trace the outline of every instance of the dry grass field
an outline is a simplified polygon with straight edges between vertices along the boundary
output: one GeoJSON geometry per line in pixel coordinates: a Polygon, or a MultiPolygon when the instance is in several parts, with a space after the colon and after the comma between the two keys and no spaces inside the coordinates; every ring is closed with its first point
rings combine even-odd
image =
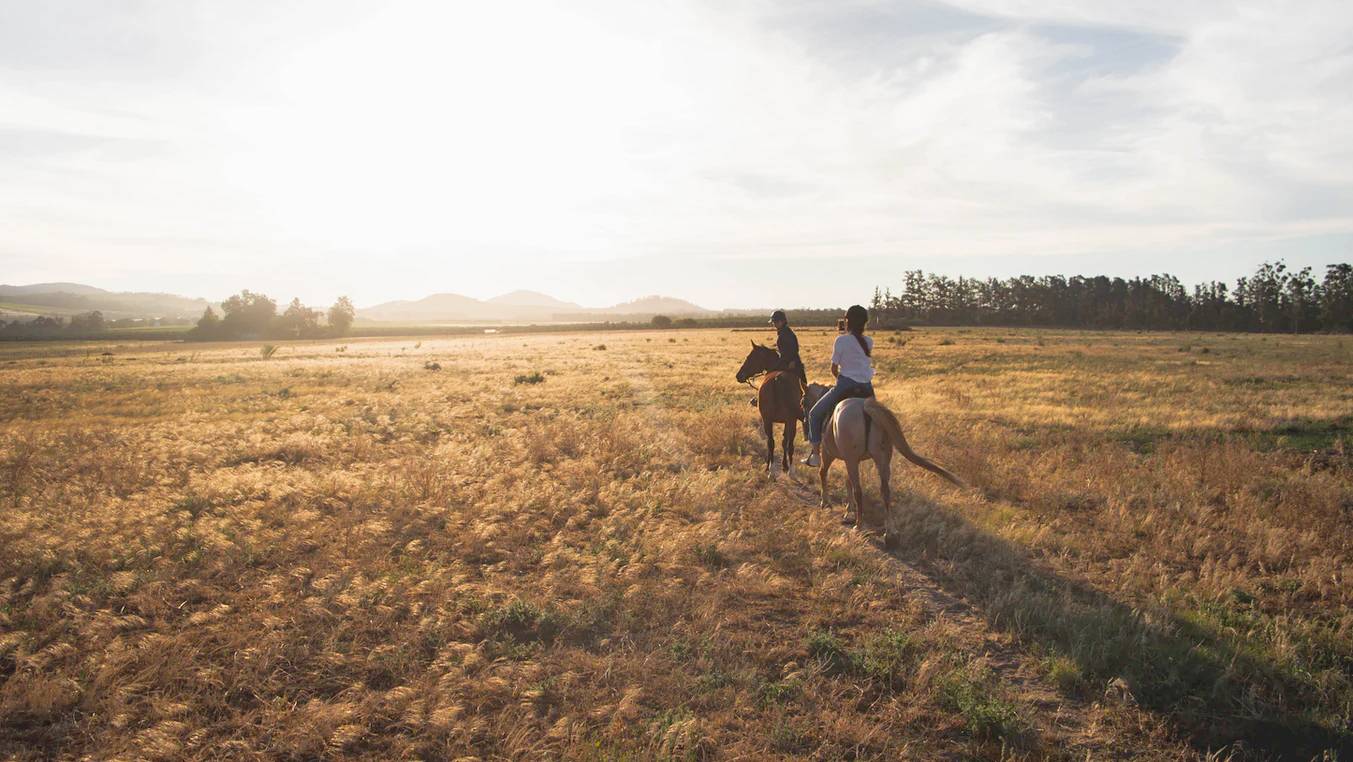
{"type": "MultiPolygon", "coordinates": [[[[1347,759],[1353,725],[1353,338],[935,329],[878,334],[879,397],[900,415],[913,446],[969,482],[959,490],[895,457],[900,549],[886,554],[876,533],[840,526],[844,471],[833,472],[834,509],[818,508],[815,476],[803,468],[768,483],[750,392],[732,379],[755,332],[705,331],[522,335],[287,344],[266,358],[257,344],[0,345],[0,759],[765,759],[770,758],[1347,759]]],[[[825,378],[828,333],[801,332],[812,378],[825,378]]],[[[877,480],[865,465],[866,498],[877,500],[877,480]]]]}

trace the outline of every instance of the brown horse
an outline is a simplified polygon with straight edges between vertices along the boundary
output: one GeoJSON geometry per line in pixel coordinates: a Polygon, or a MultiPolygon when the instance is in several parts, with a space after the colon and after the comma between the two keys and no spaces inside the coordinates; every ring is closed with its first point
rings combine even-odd
{"type": "MultiPolygon", "coordinates": [[[[828,507],[827,479],[833,459],[839,458],[845,461],[848,480],[849,498],[843,523],[853,526],[862,520],[863,500],[859,464],[863,459],[873,459],[879,476],[884,515],[884,542],[887,547],[895,547],[897,542],[896,523],[891,507],[890,466],[892,452],[894,448],[911,462],[944,478],[957,486],[965,486],[951,472],[914,452],[903,434],[900,422],[892,412],[875,398],[851,398],[840,401],[824,426],[819,473],[822,507],[828,507]]],[[[804,406],[810,408],[830,388],[819,384],[810,384],[803,401],[804,406]]]]}
{"type": "Polygon", "coordinates": [[[744,383],[759,375],[766,374],[757,391],[756,405],[760,414],[767,444],[766,464],[768,477],[774,478],[774,441],[773,428],[775,423],[785,423],[782,445],[782,469],[787,474],[791,471],[793,460],[793,451],[798,422],[803,417],[802,398],[804,389],[797,375],[792,372],[780,370],[780,358],[777,350],[752,342],[752,348],[736,376],[738,383],[744,383]]]}

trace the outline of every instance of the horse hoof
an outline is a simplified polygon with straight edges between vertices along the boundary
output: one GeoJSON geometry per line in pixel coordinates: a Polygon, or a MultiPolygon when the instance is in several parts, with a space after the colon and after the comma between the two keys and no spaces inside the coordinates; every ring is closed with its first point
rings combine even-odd
{"type": "Polygon", "coordinates": [[[841,518],[841,524],[848,526],[855,526],[857,522],[855,518],[849,514],[846,515],[841,518]]]}
{"type": "Polygon", "coordinates": [[[883,539],[884,547],[889,550],[894,550],[898,548],[900,544],[899,539],[895,533],[890,532],[886,532],[883,539]]]}

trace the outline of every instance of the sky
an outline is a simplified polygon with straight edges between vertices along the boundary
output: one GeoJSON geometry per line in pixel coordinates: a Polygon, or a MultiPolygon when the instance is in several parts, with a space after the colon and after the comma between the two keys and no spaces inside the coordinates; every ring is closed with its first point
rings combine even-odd
{"type": "Polygon", "coordinates": [[[595,307],[659,292],[710,307],[835,306],[868,300],[875,286],[896,286],[907,269],[962,275],[1173,273],[1186,282],[1235,279],[1266,259],[1315,268],[1353,259],[1353,4],[1342,2],[975,0],[880,2],[873,0],[496,0],[492,2],[0,0],[0,283],[74,281],[116,290],[155,290],[217,299],[244,288],[323,305],[346,293],[360,306],[448,291],[481,298],[525,288],[595,307]]]}

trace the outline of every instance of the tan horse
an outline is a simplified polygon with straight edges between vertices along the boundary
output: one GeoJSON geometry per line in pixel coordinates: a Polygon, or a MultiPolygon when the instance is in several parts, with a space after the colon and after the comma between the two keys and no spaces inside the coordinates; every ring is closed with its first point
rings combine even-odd
{"type": "Polygon", "coordinates": [[[759,375],[765,376],[757,390],[757,396],[754,401],[760,414],[767,444],[766,464],[768,477],[774,479],[774,423],[781,423],[785,425],[782,443],[782,468],[786,474],[790,473],[793,461],[794,442],[798,423],[803,414],[802,401],[804,390],[799,378],[792,372],[778,370],[781,363],[778,351],[751,341],[753,347],[735,377],[742,384],[759,375]]]}
{"type": "MultiPolygon", "coordinates": [[[[849,398],[840,402],[824,426],[819,473],[822,507],[828,507],[828,474],[832,462],[838,458],[845,461],[850,495],[843,522],[854,526],[862,519],[863,501],[859,464],[866,458],[873,460],[879,475],[884,514],[885,547],[896,547],[897,539],[891,506],[890,463],[894,448],[908,460],[962,487],[962,482],[946,469],[915,453],[906,441],[899,421],[891,411],[876,399],[849,398]]],[[[819,384],[810,384],[804,398],[804,405],[808,410],[830,388],[819,384]]]]}

